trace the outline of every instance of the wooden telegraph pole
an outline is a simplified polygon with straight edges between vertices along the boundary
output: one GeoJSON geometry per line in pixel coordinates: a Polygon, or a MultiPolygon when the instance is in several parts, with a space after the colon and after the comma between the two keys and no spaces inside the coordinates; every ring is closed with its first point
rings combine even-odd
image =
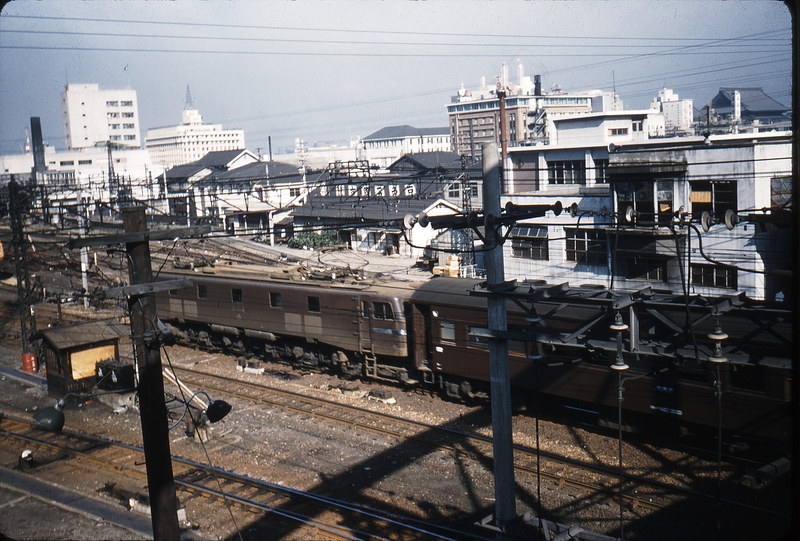
{"type": "MultiPolygon", "coordinates": [[[[139,380],[138,391],[140,414],[154,538],[158,540],[179,540],[176,497],[169,442],[169,432],[156,320],[156,307],[154,295],[150,293],[127,297],[128,301],[135,359],[138,366],[139,380]]],[[[126,242],[126,250],[129,257],[129,277],[131,285],[146,284],[152,282],[152,274],[149,243],[146,237],[142,241],[126,242]]],[[[142,233],[147,231],[144,206],[133,206],[122,209],[124,233],[142,233]]]]}
{"type": "Polygon", "coordinates": [[[177,516],[177,504],[169,443],[169,430],[160,355],[160,334],[157,323],[155,292],[191,287],[193,282],[188,279],[175,280],[152,283],[152,273],[149,246],[149,240],[159,240],[200,236],[211,231],[209,226],[153,231],[147,230],[144,206],[130,206],[122,209],[124,234],[99,237],[87,237],[70,240],[67,246],[72,249],[94,246],[125,244],[128,261],[130,286],[108,289],[99,294],[99,298],[126,298],[128,302],[135,359],[138,367],[138,394],[154,539],[159,540],[179,540],[179,528],[177,516]]]}
{"type": "Polygon", "coordinates": [[[504,287],[504,266],[502,248],[503,240],[499,222],[494,223],[493,219],[501,216],[500,195],[500,168],[496,143],[489,143],[482,146],[483,174],[483,201],[485,217],[485,246],[486,288],[488,292],[488,328],[493,337],[489,339],[490,374],[495,490],[495,521],[500,530],[497,539],[503,539],[506,528],[516,517],[515,485],[513,463],[512,412],[511,403],[510,374],[508,356],[508,340],[502,336],[507,329],[506,297],[498,290],[504,287]]]}

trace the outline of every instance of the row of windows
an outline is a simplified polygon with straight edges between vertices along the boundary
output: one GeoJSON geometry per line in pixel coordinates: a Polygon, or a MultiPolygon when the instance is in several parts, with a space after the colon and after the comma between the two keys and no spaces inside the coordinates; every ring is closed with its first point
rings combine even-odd
{"type": "MultiPolygon", "coordinates": [[[[360,316],[367,318],[372,318],[378,320],[394,320],[395,318],[393,310],[390,304],[385,302],[376,302],[362,301],[360,316]]],[[[307,308],[309,312],[321,312],[321,307],[320,298],[317,296],[307,296],[307,308]]],[[[278,292],[269,292],[269,306],[272,308],[283,308],[282,294],[278,292]]],[[[244,304],[244,297],[243,290],[239,288],[231,288],[231,302],[235,304],[244,304]]],[[[206,301],[209,297],[207,285],[199,284],[197,287],[197,298],[206,301]]],[[[178,296],[178,290],[170,290],[170,295],[174,296],[178,296]]]]}
{"type": "MultiPolygon", "coordinates": [[[[604,231],[591,229],[584,230],[576,229],[566,229],[566,259],[577,263],[598,266],[608,266],[608,250],[607,241],[604,231]]],[[[546,228],[534,226],[522,226],[513,228],[510,236],[512,257],[516,258],[549,261],[549,247],[546,228]]],[[[647,280],[661,282],[668,282],[667,260],[644,256],[627,256],[617,258],[618,274],[628,279],[647,280]]],[[[690,280],[693,285],[731,289],[736,289],[738,285],[736,268],[704,264],[690,264],[690,280]]]]}
{"type": "Polygon", "coordinates": [[[107,101],[106,104],[107,107],[116,107],[120,106],[125,107],[132,107],[133,105],[133,101],[107,101]]]}
{"type": "MultiPolygon", "coordinates": [[[[120,118],[120,113],[118,112],[108,112],[107,114],[107,118],[120,118]]],[[[133,118],[135,113],[131,112],[124,112],[122,113],[121,114],[122,118],[133,118]]]]}
{"type": "MultiPolygon", "coordinates": [[[[456,343],[455,323],[447,320],[439,320],[440,333],[440,337],[443,342],[456,343]]],[[[468,338],[470,346],[488,347],[488,338],[474,335],[472,331],[478,328],[468,327],[468,338]]],[[[508,340],[508,348],[510,352],[526,353],[525,343],[520,341],[512,340],[508,340]]],[[[514,332],[525,332],[526,328],[519,326],[509,325],[508,330],[514,332]]]]}
{"type": "MultiPolygon", "coordinates": [[[[138,138],[137,137],[136,135],[125,135],[124,138],[125,141],[134,141],[138,138]]],[[[123,137],[122,137],[118,135],[111,135],[110,138],[111,141],[118,141],[123,140],[123,137]]]]}

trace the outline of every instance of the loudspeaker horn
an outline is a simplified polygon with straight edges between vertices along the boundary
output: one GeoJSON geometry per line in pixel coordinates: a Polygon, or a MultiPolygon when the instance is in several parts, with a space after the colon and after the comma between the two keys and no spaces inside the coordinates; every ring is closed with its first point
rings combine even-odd
{"type": "Polygon", "coordinates": [[[569,209],[571,217],[575,218],[578,214],[579,210],[578,203],[574,202],[570,205],[569,209]]]}
{"type": "Polygon", "coordinates": [[[403,225],[406,230],[408,230],[412,229],[414,225],[418,222],[417,218],[414,215],[410,214],[406,214],[404,217],[403,221],[403,225]]]}
{"type": "Polygon", "coordinates": [[[427,214],[423,212],[422,212],[418,215],[417,222],[420,226],[424,228],[428,226],[430,223],[429,218],[427,214]]]}
{"type": "Polygon", "coordinates": [[[563,210],[563,206],[561,202],[562,201],[556,201],[556,202],[553,206],[553,211],[555,215],[555,216],[559,216],[562,212],[563,210]]]}

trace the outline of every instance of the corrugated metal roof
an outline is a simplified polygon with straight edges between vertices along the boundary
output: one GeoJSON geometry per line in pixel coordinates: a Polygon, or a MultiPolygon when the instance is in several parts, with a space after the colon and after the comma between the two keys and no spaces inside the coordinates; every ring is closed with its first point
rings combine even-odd
{"type": "Polygon", "coordinates": [[[62,325],[38,331],[35,336],[40,336],[50,343],[54,349],[60,351],[101,342],[117,341],[122,337],[131,335],[129,327],[114,320],[106,320],[66,325],[62,325]]]}

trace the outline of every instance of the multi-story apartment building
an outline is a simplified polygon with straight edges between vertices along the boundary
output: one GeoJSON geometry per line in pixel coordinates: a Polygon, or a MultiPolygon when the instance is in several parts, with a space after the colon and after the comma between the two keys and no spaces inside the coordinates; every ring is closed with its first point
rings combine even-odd
{"type": "Polygon", "coordinates": [[[541,140],[546,140],[552,131],[552,122],[558,118],[596,112],[622,110],[622,102],[615,93],[597,90],[572,94],[562,92],[556,87],[548,94],[542,93],[539,75],[535,76],[533,82],[524,73],[522,66],[518,65],[518,84],[509,82],[505,63],[495,85],[489,86],[483,77],[477,90],[470,91],[462,87],[447,106],[452,149],[456,153],[473,158],[480,157],[481,145],[490,141],[502,145],[500,136],[503,120],[500,114],[501,104],[497,89],[505,89],[504,107],[505,111],[505,127],[508,132],[505,138],[509,147],[522,146],[541,140]]]}
{"type": "Polygon", "coordinates": [[[506,278],[546,280],[551,283],[593,284],[614,289],[655,289],[710,296],[745,294],[750,299],[773,301],[788,300],[794,293],[790,273],[791,252],[780,246],[789,246],[792,134],[787,132],[631,140],[624,144],[607,144],[600,133],[593,144],[586,142],[580,146],[521,147],[509,150],[514,182],[507,183],[506,199],[520,205],[554,205],[557,200],[569,211],[519,223],[511,231],[504,247],[506,278]],[[539,177],[538,183],[519,181],[526,174],[539,177]]]}
{"type": "Polygon", "coordinates": [[[110,142],[119,147],[141,148],[138,106],[136,91],[131,89],[117,90],[100,89],[98,84],[67,84],[61,95],[65,138],[65,143],[68,149],[76,149],[93,147],[100,143],[110,142]]]}
{"type": "Polygon", "coordinates": [[[203,119],[199,112],[189,105],[182,113],[182,124],[173,126],[148,129],[145,144],[153,163],[168,168],[193,162],[200,159],[210,152],[241,150],[245,149],[244,130],[236,129],[223,130],[221,124],[203,124],[203,119]]]}

